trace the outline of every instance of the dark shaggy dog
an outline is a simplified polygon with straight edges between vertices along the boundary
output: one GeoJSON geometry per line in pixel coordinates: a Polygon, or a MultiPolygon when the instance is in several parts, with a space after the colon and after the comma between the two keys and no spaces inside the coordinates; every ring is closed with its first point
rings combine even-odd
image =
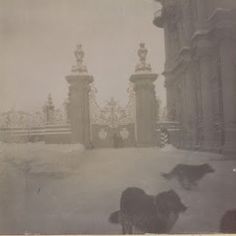
{"type": "Polygon", "coordinates": [[[220,232],[223,233],[236,233],[236,209],[232,210],[230,210],[225,213],[221,219],[220,224],[220,232]]]}
{"type": "Polygon", "coordinates": [[[194,186],[196,186],[198,181],[204,177],[207,173],[211,173],[215,171],[214,170],[209,164],[195,165],[178,164],[173,168],[171,172],[161,174],[164,178],[169,179],[167,180],[174,178],[178,180],[178,181],[184,189],[189,190],[194,186]]]}
{"type": "Polygon", "coordinates": [[[132,234],[133,230],[133,226],[144,233],[169,233],[172,228],[176,222],[178,218],[180,213],[186,211],[187,207],[182,203],[179,197],[176,192],[172,190],[160,193],[156,196],[147,195],[141,188],[131,187],[122,192],[120,203],[120,210],[112,213],[110,216],[109,221],[112,223],[120,223],[122,226],[122,234],[132,234]]]}

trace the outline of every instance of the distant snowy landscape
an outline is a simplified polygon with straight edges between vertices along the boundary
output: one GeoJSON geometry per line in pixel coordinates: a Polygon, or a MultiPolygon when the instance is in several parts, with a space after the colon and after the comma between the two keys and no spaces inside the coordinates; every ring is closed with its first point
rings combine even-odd
{"type": "Polygon", "coordinates": [[[142,188],[149,194],[155,194],[171,188],[176,190],[184,203],[188,206],[188,210],[180,217],[172,231],[174,233],[202,233],[217,232],[220,218],[225,211],[232,208],[236,208],[236,174],[235,170],[236,160],[225,160],[223,156],[217,154],[179,150],[167,145],[164,149],[154,148],[137,148],[103,149],[85,150],[82,145],[47,145],[43,143],[27,144],[6,144],[0,143],[0,234],[32,233],[51,234],[121,234],[121,226],[113,225],[108,222],[109,214],[119,208],[120,193],[127,187],[134,186],[142,188]],[[199,164],[208,163],[215,169],[215,173],[206,175],[192,191],[187,191],[181,188],[177,182],[173,181],[169,182],[160,176],[160,172],[169,172],[177,163],[199,164]]]}

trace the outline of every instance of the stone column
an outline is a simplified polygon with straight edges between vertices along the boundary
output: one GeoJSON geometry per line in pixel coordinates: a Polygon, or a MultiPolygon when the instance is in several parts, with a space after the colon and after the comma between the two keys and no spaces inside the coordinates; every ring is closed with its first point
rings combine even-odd
{"type": "Polygon", "coordinates": [[[140,59],[140,63],[136,67],[135,74],[131,75],[130,80],[134,85],[135,96],[136,102],[136,141],[138,146],[153,146],[157,144],[156,135],[156,104],[155,87],[153,83],[157,78],[158,75],[151,72],[151,68],[150,64],[146,64],[146,60],[147,50],[142,42],[138,51],[138,55],[140,59]]]}
{"type": "Polygon", "coordinates": [[[201,86],[202,115],[203,133],[203,138],[202,149],[208,151],[214,151],[215,147],[214,129],[214,125],[213,120],[214,122],[212,103],[212,87],[211,80],[213,72],[216,68],[213,67],[213,60],[216,56],[214,47],[213,46],[213,42],[209,41],[206,37],[197,39],[196,40],[196,55],[198,59],[199,63],[199,71],[197,72],[199,75],[201,86]]]}
{"type": "Polygon", "coordinates": [[[201,86],[201,81],[199,77],[199,72],[200,68],[199,61],[196,57],[195,60],[192,61],[192,69],[193,75],[192,73],[193,84],[195,92],[194,97],[195,97],[196,107],[195,123],[196,127],[196,149],[198,149],[203,146],[203,121],[203,115],[202,98],[201,93],[202,95],[201,86]]]}
{"type": "Polygon", "coordinates": [[[223,93],[222,92],[223,100],[224,126],[225,143],[224,146],[223,151],[230,154],[232,153],[236,154],[236,54],[235,52],[236,42],[229,38],[225,38],[225,39],[221,41],[220,51],[221,61],[221,77],[223,93]]]}
{"type": "Polygon", "coordinates": [[[90,125],[89,102],[89,94],[90,84],[93,80],[93,77],[87,73],[87,68],[83,65],[83,61],[84,53],[82,49],[81,45],[78,45],[75,54],[77,62],[77,65],[72,67],[72,73],[66,77],[67,82],[70,84],[69,89],[69,115],[72,133],[72,143],[80,143],[86,146],[90,143],[90,125]]]}
{"type": "Polygon", "coordinates": [[[194,79],[193,63],[189,60],[190,61],[186,61],[185,81],[185,93],[186,105],[185,109],[187,116],[186,124],[188,131],[188,136],[186,141],[188,142],[188,148],[194,149],[196,148],[197,140],[196,142],[197,136],[197,104],[196,99],[197,101],[196,94],[196,85],[194,79]]]}

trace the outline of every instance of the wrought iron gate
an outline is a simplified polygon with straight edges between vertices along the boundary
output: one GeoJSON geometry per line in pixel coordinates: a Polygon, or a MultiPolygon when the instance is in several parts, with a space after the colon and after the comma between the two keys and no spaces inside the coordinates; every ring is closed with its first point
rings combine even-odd
{"type": "Polygon", "coordinates": [[[114,98],[110,98],[103,107],[99,106],[96,99],[96,95],[97,91],[93,83],[90,91],[90,113],[92,145],[95,147],[120,147],[135,146],[135,96],[132,84],[131,83],[127,91],[128,95],[128,104],[123,108],[114,98]]]}

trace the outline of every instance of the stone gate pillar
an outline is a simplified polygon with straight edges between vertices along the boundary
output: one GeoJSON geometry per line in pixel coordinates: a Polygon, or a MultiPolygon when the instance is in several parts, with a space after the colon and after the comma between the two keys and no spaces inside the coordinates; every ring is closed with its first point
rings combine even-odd
{"type": "Polygon", "coordinates": [[[67,82],[70,84],[69,89],[69,106],[68,111],[69,119],[71,124],[72,136],[72,143],[80,143],[86,146],[90,143],[90,125],[89,102],[89,96],[90,84],[93,80],[92,76],[88,74],[86,66],[83,63],[84,53],[81,45],[78,45],[75,54],[76,59],[77,63],[75,67],[74,65],[72,68],[71,74],[66,77],[67,82]]]}
{"type": "Polygon", "coordinates": [[[152,73],[150,64],[146,64],[146,57],[148,52],[145,46],[142,42],[138,51],[138,54],[140,61],[136,66],[135,73],[131,75],[130,80],[134,85],[135,96],[136,102],[135,101],[136,107],[136,141],[138,146],[153,146],[157,144],[156,135],[156,130],[157,108],[157,102],[155,94],[155,87],[153,83],[157,78],[158,74],[152,73]]]}

